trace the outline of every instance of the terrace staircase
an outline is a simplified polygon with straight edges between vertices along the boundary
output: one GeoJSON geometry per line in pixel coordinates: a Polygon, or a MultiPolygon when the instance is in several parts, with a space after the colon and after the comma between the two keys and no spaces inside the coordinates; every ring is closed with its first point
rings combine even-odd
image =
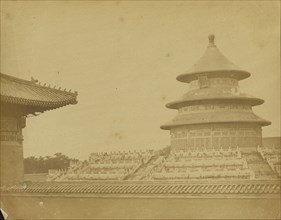
{"type": "Polygon", "coordinates": [[[273,171],[269,165],[261,156],[258,152],[247,152],[249,153],[243,152],[242,154],[242,158],[246,158],[245,159],[247,162],[250,169],[254,171],[255,175],[255,178],[260,179],[267,179],[278,178],[277,174],[273,171]]]}
{"type": "Polygon", "coordinates": [[[154,162],[156,162],[159,158],[159,156],[158,155],[154,155],[149,159],[147,163],[142,164],[134,173],[128,176],[127,176],[126,180],[141,180],[145,179],[150,172],[154,167],[155,166],[154,162]]]}

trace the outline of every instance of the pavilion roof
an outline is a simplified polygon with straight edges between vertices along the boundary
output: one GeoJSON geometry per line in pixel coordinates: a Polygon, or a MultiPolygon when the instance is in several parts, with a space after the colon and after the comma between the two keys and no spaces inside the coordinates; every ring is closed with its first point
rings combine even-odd
{"type": "Polygon", "coordinates": [[[184,95],[183,95],[181,99],[167,104],[166,107],[174,109],[177,109],[184,106],[188,105],[188,103],[192,103],[200,101],[201,102],[213,100],[235,101],[239,101],[241,103],[246,103],[254,106],[255,105],[259,105],[263,103],[264,102],[263,100],[247,94],[238,92],[237,90],[232,90],[232,88],[228,87],[209,87],[207,88],[195,89],[191,90],[184,95]]]}
{"type": "Polygon", "coordinates": [[[209,44],[205,52],[201,58],[186,72],[185,73],[178,76],[177,79],[182,82],[189,82],[196,79],[196,75],[204,73],[207,73],[209,77],[213,77],[218,75],[222,76],[229,76],[233,78],[235,78],[239,80],[244,79],[250,76],[250,73],[241,69],[226,58],[219,50],[214,43],[214,35],[210,35],[209,38],[209,44]]]}
{"type": "Polygon", "coordinates": [[[161,126],[162,129],[166,129],[168,130],[172,128],[173,127],[196,124],[218,123],[257,123],[262,125],[263,126],[269,125],[272,123],[261,118],[256,115],[251,111],[248,112],[238,111],[220,110],[222,111],[208,112],[201,112],[191,113],[179,114],[170,122],[166,124],[161,126]]]}
{"type": "Polygon", "coordinates": [[[1,73],[1,103],[6,103],[20,105],[30,109],[28,113],[39,111],[41,112],[65,106],[71,104],[77,104],[77,92],[72,92],[64,90],[54,88],[50,88],[50,86],[40,85],[41,84],[36,82],[38,81],[33,79],[31,81],[25,80],[1,73]]]}

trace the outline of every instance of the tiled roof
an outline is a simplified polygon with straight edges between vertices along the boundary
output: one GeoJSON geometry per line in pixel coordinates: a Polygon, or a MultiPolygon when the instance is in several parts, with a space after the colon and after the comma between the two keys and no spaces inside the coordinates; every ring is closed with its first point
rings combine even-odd
{"type": "Polygon", "coordinates": [[[239,103],[244,103],[242,102],[252,105],[259,105],[265,102],[261,99],[242,93],[234,91],[231,90],[231,88],[223,87],[215,88],[209,87],[211,88],[207,88],[195,89],[191,90],[184,95],[182,97],[180,100],[172,102],[167,104],[166,107],[174,109],[178,109],[179,108],[188,105],[189,103],[200,102],[204,101],[204,102],[212,100],[221,100],[233,102],[234,101],[239,101],[239,103]]]}
{"type": "Polygon", "coordinates": [[[244,79],[250,76],[250,73],[246,71],[242,70],[226,58],[219,50],[214,43],[214,36],[209,36],[210,43],[206,50],[204,54],[186,73],[182,74],[177,77],[178,80],[184,82],[189,82],[195,79],[196,79],[195,75],[202,73],[207,73],[209,77],[215,76],[219,74],[221,75],[228,76],[235,78],[239,80],[244,79]]]}
{"type": "Polygon", "coordinates": [[[184,125],[198,124],[215,123],[223,123],[234,122],[236,123],[241,122],[254,123],[258,123],[264,126],[269,125],[272,123],[259,117],[252,112],[241,112],[229,111],[225,110],[227,111],[208,112],[190,113],[183,114],[179,114],[170,122],[166,124],[161,126],[162,129],[169,129],[172,127],[184,125]]]}
{"type": "Polygon", "coordinates": [[[77,104],[77,92],[73,92],[52,88],[38,84],[37,81],[33,80],[29,81],[21,79],[4,74],[1,73],[1,102],[22,105],[38,108],[38,107],[42,109],[42,111],[61,107],[66,105],[73,104],[77,104]]]}
{"type": "Polygon", "coordinates": [[[280,194],[280,181],[229,181],[228,182],[200,183],[196,183],[176,182],[172,183],[148,182],[143,183],[131,182],[66,182],[47,182],[29,183],[21,185],[6,187],[1,188],[2,193],[39,193],[43,194],[47,193],[72,194],[70,193],[87,194],[137,194],[142,195],[151,194],[149,195],[158,194],[233,194],[280,194]]]}

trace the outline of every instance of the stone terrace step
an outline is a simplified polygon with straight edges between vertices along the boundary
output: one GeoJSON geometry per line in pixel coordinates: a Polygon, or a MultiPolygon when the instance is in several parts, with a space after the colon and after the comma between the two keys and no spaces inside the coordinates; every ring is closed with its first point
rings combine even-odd
{"type": "Polygon", "coordinates": [[[242,157],[245,158],[248,164],[249,168],[255,172],[255,177],[258,179],[268,179],[277,178],[277,176],[276,174],[271,168],[268,164],[261,156],[258,152],[252,152],[250,153],[242,153],[242,157]]]}

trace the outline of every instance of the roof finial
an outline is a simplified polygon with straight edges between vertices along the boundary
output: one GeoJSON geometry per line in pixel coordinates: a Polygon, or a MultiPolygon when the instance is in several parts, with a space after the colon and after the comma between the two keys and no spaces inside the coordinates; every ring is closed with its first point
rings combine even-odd
{"type": "Polygon", "coordinates": [[[209,37],[209,46],[215,46],[214,42],[215,38],[215,35],[213,34],[209,34],[208,39],[209,37]]]}

